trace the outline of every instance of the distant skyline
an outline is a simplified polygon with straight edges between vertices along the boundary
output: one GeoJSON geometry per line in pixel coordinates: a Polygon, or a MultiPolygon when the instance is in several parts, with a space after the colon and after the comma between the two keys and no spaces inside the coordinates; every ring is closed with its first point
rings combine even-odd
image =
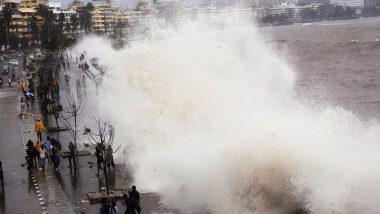
{"type": "MultiPolygon", "coordinates": [[[[134,0],[110,0],[124,7],[132,8],[134,0]]],[[[204,4],[208,2],[211,2],[211,0],[185,0],[183,1],[191,5],[197,5],[204,4]]],[[[53,2],[61,2],[62,6],[63,7],[65,8],[69,6],[74,0],[51,0],[53,2]]],[[[78,0],[85,3],[91,2],[102,1],[100,0],[93,0],[95,1],[87,0],[78,0]]],[[[143,1],[147,2],[150,0],[140,0],[143,1]]],[[[161,0],[164,1],[169,1],[167,0],[161,0]]],[[[161,1],[159,0],[158,0],[159,2],[161,1]]],[[[137,1],[139,0],[135,0],[137,1]]]]}
{"type": "MultiPolygon", "coordinates": [[[[214,0],[216,1],[218,5],[233,4],[237,4],[241,3],[244,5],[251,5],[249,4],[255,1],[253,0],[214,0]]],[[[136,0],[110,0],[113,2],[123,7],[132,8],[133,6],[133,2],[136,0]]],[[[211,1],[213,0],[183,0],[186,4],[193,5],[202,5],[213,2],[211,1]]],[[[74,0],[50,0],[53,2],[61,2],[63,8],[65,8],[69,6],[74,0]]],[[[95,1],[87,0],[79,0],[85,3],[89,2],[93,2],[100,1],[102,0],[93,0],[95,1]]],[[[170,1],[172,0],[158,0],[158,2],[161,2],[170,1]]],[[[140,0],[143,1],[147,2],[150,0],[140,0]]]]}

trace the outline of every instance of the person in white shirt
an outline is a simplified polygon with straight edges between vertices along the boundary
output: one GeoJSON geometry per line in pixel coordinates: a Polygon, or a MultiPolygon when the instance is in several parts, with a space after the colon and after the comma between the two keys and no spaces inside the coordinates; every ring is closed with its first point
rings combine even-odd
{"type": "Polygon", "coordinates": [[[41,146],[40,153],[40,165],[43,172],[44,172],[45,168],[45,163],[47,155],[47,151],[44,144],[41,146]]]}

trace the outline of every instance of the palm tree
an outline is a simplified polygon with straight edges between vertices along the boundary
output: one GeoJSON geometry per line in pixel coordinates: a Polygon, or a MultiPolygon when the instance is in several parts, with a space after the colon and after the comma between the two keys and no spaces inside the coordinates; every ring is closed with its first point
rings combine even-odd
{"type": "Polygon", "coordinates": [[[6,26],[4,17],[1,14],[0,19],[0,42],[1,40],[0,46],[5,44],[2,42],[5,41],[6,41],[6,26]]]}
{"type": "Polygon", "coordinates": [[[3,7],[2,14],[3,12],[3,17],[5,22],[5,26],[6,30],[5,28],[6,35],[7,45],[9,45],[9,30],[11,26],[12,15],[12,11],[11,8],[7,7],[3,7]]]}
{"type": "Polygon", "coordinates": [[[92,3],[86,3],[88,4],[84,7],[83,14],[83,18],[85,30],[85,32],[90,32],[92,27],[92,18],[91,13],[94,9],[94,5],[93,7],[92,3]]]}
{"type": "Polygon", "coordinates": [[[65,25],[65,31],[67,35],[71,35],[72,34],[71,25],[68,21],[65,25]]]}
{"type": "Polygon", "coordinates": [[[37,8],[37,12],[38,16],[40,16],[45,19],[48,17],[49,10],[47,6],[45,5],[39,4],[37,8]]]}
{"type": "Polygon", "coordinates": [[[90,2],[88,3],[87,4],[85,7],[86,10],[91,12],[92,10],[93,12],[94,8],[93,4],[90,2]]]}
{"type": "Polygon", "coordinates": [[[28,20],[28,24],[29,24],[31,29],[31,33],[32,37],[31,38],[32,40],[36,40],[37,36],[38,38],[38,33],[37,18],[36,16],[32,15],[28,20]]]}

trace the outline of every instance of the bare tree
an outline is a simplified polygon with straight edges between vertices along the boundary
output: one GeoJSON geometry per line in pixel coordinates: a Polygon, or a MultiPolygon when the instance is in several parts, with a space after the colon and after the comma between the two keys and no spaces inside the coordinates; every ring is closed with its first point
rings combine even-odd
{"type": "Polygon", "coordinates": [[[79,129],[78,131],[77,120],[78,116],[83,112],[83,109],[82,100],[78,100],[70,93],[68,97],[68,101],[69,105],[63,109],[62,113],[61,111],[61,116],[60,118],[64,125],[65,125],[72,136],[74,141],[76,156],[78,152],[77,147],[77,136],[79,129]],[[74,120],[74,123],[72,123],[72,120],[74,120]]]}
{"type": "Polygon", "coordinates": [[[83,145],[86,147],[94,148],[97,152],[97,155],[100,155],[100,157],[96,157],[102,160],[103,165],[102,169],[105,177],[106,189],[108,195],[109,193],[109,172],[107,172],[107,166],[113,163],[113,159],[112,154],[115,153],[121,147],[119,146],[114,152],[112,148],[114,140],[114,136],[115,132],[113,126],[108,122],[103,122],[99,119],[95,119],[97,125],[97,129],[94,133],[90,128],[85,127],[83,135],[88,135],[89,137],[88,139],[89,143],[83,145]]]}

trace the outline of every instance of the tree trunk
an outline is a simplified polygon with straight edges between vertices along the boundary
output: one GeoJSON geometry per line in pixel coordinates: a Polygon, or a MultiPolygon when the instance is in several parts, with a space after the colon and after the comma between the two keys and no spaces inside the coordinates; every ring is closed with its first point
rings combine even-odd
{"type": "Polygon", "coordinates": [[[103,159],[104,160],[103,163],[104,166],[103,167],[104,174],[105,178],[106,190],[107,196],[109,193],[109,187],[108,180],[107,167],[107,163],[105,159],[105,156],[103,155],[104,156],[103,159]]]}
{"type": "Polygon", "coordinates": [[[55,116],[55,118],[57,129],[59,129],[58,121],[58,117],[55,116]]]}

